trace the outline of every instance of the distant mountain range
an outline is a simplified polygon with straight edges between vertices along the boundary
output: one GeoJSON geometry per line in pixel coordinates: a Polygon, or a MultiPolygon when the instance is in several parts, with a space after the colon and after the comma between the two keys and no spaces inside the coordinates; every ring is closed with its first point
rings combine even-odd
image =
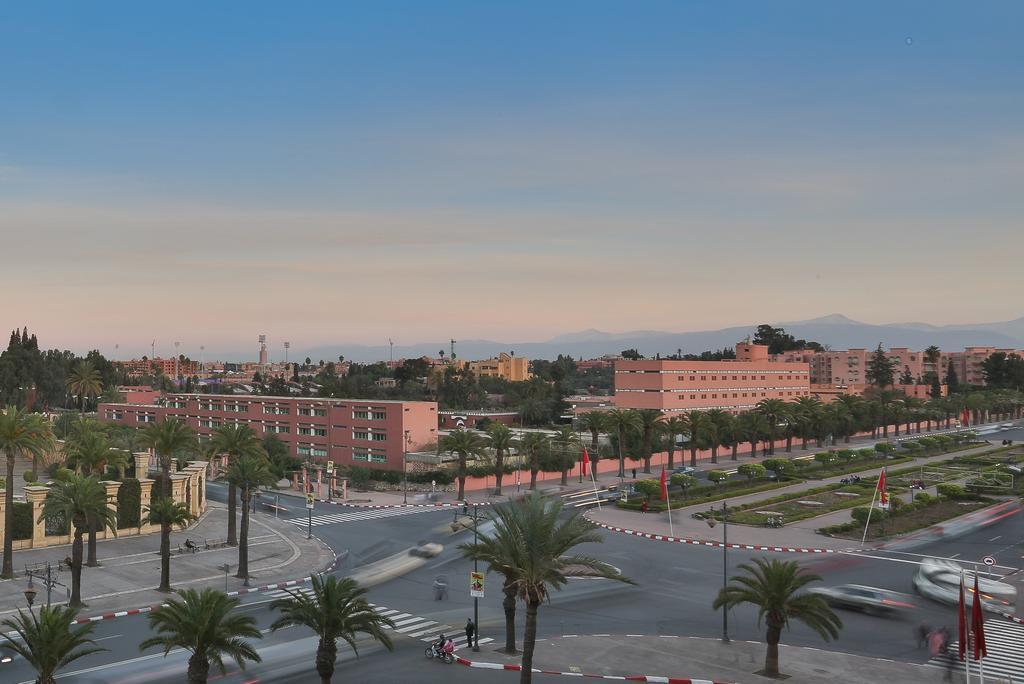
{"type": "MultiPolygon", "coordinates": [[[[885,347],[907,347],[919,350],[933,344],[945,350],[959,350],[967,346],[989,346],[1024,349],[1024,317],[1005,322],[938,326],[922,323],[905,323],[876,325],[855,321],[839,313],[804,321],[773,323],[799,339],[813,340],[835,349],[872,348],[880,343],[885,347]]],[[[681,348],[685,354],[728,347],[755,332],[757,324],[711,331],[673,332],[644,330],[619,333],[610,333],[592,329],[560,335],[544,342],[513,343],[484,340],[456,341],[456,355],[464,359],[479,359],[492,357],[503,351],[531,358],[555,358],[559,353],[587,359],[634,348],[644,355],[671,354],[681,348]]],[[[387,360],[390,352],[388,345],[332,345],[318,347],[292,354],[292,358],[336,359],[343,354],[346,359],[361,362],[387,360]]],[[[448,341],[394,346],[394,358],[412,358],[427,355],[435,357],[442,348],[448,353],[448,341]]]]}

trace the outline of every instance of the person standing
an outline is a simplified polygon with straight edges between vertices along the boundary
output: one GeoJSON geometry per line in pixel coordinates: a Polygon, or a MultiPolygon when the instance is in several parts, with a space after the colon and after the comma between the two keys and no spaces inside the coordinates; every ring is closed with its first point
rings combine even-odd
{"type": "Polygon", "coordinates": [[[648,502],[646,498],[642,502],[641,506],[641,510],[642,514],[646,514],[648,512],[649,508],[648,502]]]}
{"type": "Polygon", "coordinates": [[[476,631],[476,627],[472,619],[473,618],[469,618],[465,627],[465,631],[467,639],[467,646],[472,647],[474,644],[474,636],[476,631]]]}

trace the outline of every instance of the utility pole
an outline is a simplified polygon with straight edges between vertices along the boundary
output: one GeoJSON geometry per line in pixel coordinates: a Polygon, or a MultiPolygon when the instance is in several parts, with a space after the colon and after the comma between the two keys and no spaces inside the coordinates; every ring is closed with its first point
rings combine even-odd
{"type": "MultiPolygon", "coordinates": [[[[474,597],[474,625],[472,650],[479,653],[479,630],[478,597],[474,597]]],[[[473,514],[474,516],[474,547],[478,542],[478,504],[474,504],[473,514]]],[[[476,557],[474,557],[474,572],[478,572],[478,562],[476,557]]]]}
{"type": "Polygon", "coordinates": [[[393,342],[391,338],[389,336],[388,340],[390,349],[390,357],[389,355],[390,362],[389,366],[393,367],[394,358],[393,355],[393,342]]]}

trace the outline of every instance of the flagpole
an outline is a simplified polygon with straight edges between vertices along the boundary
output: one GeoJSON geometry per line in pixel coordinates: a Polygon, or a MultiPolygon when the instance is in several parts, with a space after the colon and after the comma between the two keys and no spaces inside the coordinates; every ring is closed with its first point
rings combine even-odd
{"type": "MultiPolygon", "coordinates": [[[[601,510],[601,502],[598,493],[598,487],[596,483],[596,478],[594,474],[594,470],[596,467],[596,461],[591,461],[588,455],[587,463],[594,489],[594,495],[597,502],[598,509],[601,510]]],[[[584,453],[587,453],[586,447],[584,447],[584,453]]]]}
{"type": "Polygon", "coordinates": [[[970,656],[968,643],[970,631],[964,628],[964,624],[966,620],[966,606],[964,598],[964,588],[965,584],[964,573],[964,569],[961,565],[960,578],[960,593],[958,617],[958,650],[963,652],[963,658],[965,666],[965,680],[966,684],[970,684],[970,656]]]}
{"type": "Polygon", "coordinates": [[[871,503],[869,507],[869,513],[867,519],[862,537],[861,546],[863,546],[866,540],[866,536],[870,522],[873,509],[875,504],[875,500],[878,494],[878,490],[876,486],[871,503]]]}
{"type": "Polygon", "coordinates": [[[670,536],[674,537],[674,532],[672,520],[672,516],[670,500],[670,496],[666,496],[666,502],[668,513],[669,522],[670,530],[670,536]]]}

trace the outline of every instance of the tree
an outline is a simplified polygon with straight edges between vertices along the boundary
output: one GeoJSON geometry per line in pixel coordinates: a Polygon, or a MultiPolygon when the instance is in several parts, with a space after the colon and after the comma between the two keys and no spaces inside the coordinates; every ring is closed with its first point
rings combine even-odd
{"type": "Polygon", "coordinates": [[[797,562],[756,558],[753,565],[744,563],[737,567],[746,574],[733,576],[729,585],[721,589],[713,604],[713,609],[730,609],[742,604],[751,604],[757,607],[759,624],[765,623],[767,628],[766,638],[767,646],[764,670],[760,674],[770,677],[779,677],[778,646],[783,628],[788,626],[791,619],[796,619],[814,630],[826,641],[836,639],[842,626],[841,621],[829,607],[821,596],[799,591],[810,583],[821,580],[820,576],[802,571],[797,562]]]}
{"type": "Polygon", "coordinates": [[[238,566],[236,577],[243,579],[248,578],[248,546],[249,512],[253,491],[260,486],[270,486],[277,480],[270,471],[267,459],[264,455],[254,456],[247,455],[238,459],[230,465],[227,474],[228,482],[234,485],[241,494],[241,521],[238,548],[238,566]]]}
{"type": "Polygon", "coordinates": [[[495,422],[488,427],[488,446],[495,451],[495,477],[496,481],[495,494],[501,496],[502,480],[504,472],[504,459],[510,448],[512,448],[515,442],[513,433],[507,425],[495,422]]]}
{"type": "Polygon", "coordinates": [[[79,397],[80,412],[84,413],[87,401],[98,396],[103,390],[102,378],[100,373],[90,361],[81,361],[73,366],[66,380],[66,385],[69,393],[79,397]]]}
{"type": "Polygon", "coordinates": [[[54,447],[54,439],[48,423],[40,414],[33,414],[9,405],[4,412],[0,414],[0,449],[6,458],[5,516],[4,531],[3,564],[0,578],[13,579],[14,488],[14,468],[17,457],[26,457],[35,460],[41,458],[54,447]]]}
{"type": "Polygon", "coordinates": [[[150,629],[158,634],[140,643],[139,648],[143,651],[154,646],[163,648],[165,658],[173,648],[182,648],[192,653],[188,661],[187,684],[206,684],[211,665],[216,665],[221,675],[227,672],[222,658],[229,657],[244,671],[246,661],[261,662],[261,658],[247,638],[259,639],[263,636],[256,627],[255,619],[251,616],[231,613],[241,602],[215,589],[205,588],[201,592],[191,588],[180,591],[180,599],[171,599],[165,604],[153,610],[149,616],[150,629]]]}
{"type": "Polygon", "coordinates": [[[550,440],[546,434],[539,432],[529,432],[520,440],[520,449],[529,456],[530,481],[529,490],[535,490],[537,477],[540,465],[540,459],[541,455],[547,453],[550,448],[550,440]]]}
{"type": "Polygon", "coordinates": [[[914,376],[910,370],[909,366],[904,366],[904,369],[899,378],[899,383],[903,385],[911,385],[915,383],[914,376]]]}
{"type": "Polygon", "coordinates": [[[619,464],[618,475],[621,478],[625,476],[625,441],[628,433],[635,433],[642,430],[642,424],[641,419],[637,412],[630,409],[623,409],[615,408],[606,412],[606,425],[617,434],[617,448],[619,464]]]}
{"type": "Polygon", "coordinates": [[[685,498],[687,489],[691,488],[697,485],[697,480],[693,475],[682,473],[677,473],[672,475],[670,479],[672,484],[680,487],[685,498]]]}
{"type": "Polygon", "coordinates": [[[959,380],[952,360],[950,360],[948,364],[945,378],[945,382],[949,394],[956,394],[959,390],[959,380]]]}
{"type": "Polygon", "coordinates": [[[90,636],[96,625],[91,622],[75,627],[78,610],[57,605],[40,607],[38,616],[32,611],[25,613],[19,607],[17,617],[7,618],[1,624],[5,629],[0,635],[6,642],[5,646],[22,657],[37,673],[37,684],[55,684],[58,670],[88,655],[107,650],[97,646],[90,636]]]}
{"type": "Polygon", "coordinates": [[[757,445],[768,432],[768,425],[767,421],[763,415],[755,411],[748,411],[741,414],[738,419],[738,434],[739,438],[750,443],[750,456],[755,458],[757,450],[757,445]]]}
{"type": "Polygon", "coordinates": [[[566,487],[569,469],[575,464],[580,445],[579,438],[570,426],[562,426],[551,439],[552,450],[556,452],[561,478],[561,485],[566,487]]]}
{"type": "Polygon", "coordinates": [[[322,684],[330,684],[334,673],[337,656],[337,640],[342,639],[357,653],[356,637],[360,634],[366,634],[392,651],[393,644],[385,629],[396,627],[391,620],[379,614],[366,599],[366,590],[362,588],[351,578],[340,579],[334,576],[313,575],[311,579],[311,594],[286,589],[291,598],[274,600],[270,606],[270,610],[280,610],[282,615],[271,624],[271,631],[293,626],[306,626],[319,638],[315,663],[316,669],[322,684]]]}
{"type": "Polygon", "coordinates": [[[876,349],[867,361],[867,365],[865,376],[869,383],[882,390],[893,385],[895,381],[895,371],[900,362],[895,359],[889,359],[879,343],[876,349]]]}
{"type": "Polygon", "coordinates": [[[762,324],[757,327],[753,341],[754,344],[768,346],[768,354],[777,354],[787,351],[802,349],[814,349],[819,352],[824,348],[819,343],[795,338],[781,327],[777,328],[766,324],[762,324]]]}
{"type": "Polygon", "coordinates": [[[779,424],[788,410],[785,402],[778,399],[764,399],[757,403],[755,410],[764,416],[767,422],[768,455],[774,455],[775,442],[777,438],[779,424]]]}
{"type": "Polygon", "coordinates": [[[723,435],[723,428],[727,428],[731,417],[726,411],[719,409],[710,409],[705,412],[705,417],[707,422],[706,426],[702,432],[704,442],[711,450],[711,462],[717,464],[718,462],[718,449],[724,442],[723,435]]]}
{"type": "Polygon", "coordinates": [[[100,529],[109,529],[116,535],[117,529],[116,512],[108,506],[105,487],[93,476],[73,475],[66,480],[56,482],[45,499],[40,519],[52,522],[65,521],[73,527],[72,562],[72,582],[70,607],[79,609],[83,604],[81,598],[81,578],[83,555],[83,536],[93,524],[100,529]]]}
{"type": "Polygon", "coordinates": [[[196,432],[185,423],[176,418],[169,418],[146,427],[139,441],[141,447],[153,449],[159,458],[162,474],[163,496],[171,496],[171,481],[170,477],[172,465],[178,457],[196,452],[198,446],[196,432]]]}
{"type": "Polygon", "coordinates": [[[929,379],[930,388],[929,391],[929,396],[933,399],[939,399],[943,396],[938,374],[931,371],[929,379]]]}
{"type": "Polygon", "coordinates": [[[160,541],[161,571],[160,585],[157,590],[163,592],[170,592],[170,535],[172,527],[185,525],[194,519],[186,504],[174,501],[171,497],[159,496],[151,502],[147,510],[147,523],[160,526],[160,541]]]}
{"type": "Polygon", "coordinates": [[[471,456],[475,458],[482,456],[487,445],[487,441],[475,432],[465,430],[460,428],[441,438],[439,448],[444,451],[455,453],[458,457],[458,488],[457,499],[464,499],[465,493],[465,484],[467,473],[467,459],[471,456]]]}
{"type": "Polygon", "coordinates": [[[663,431],[667,436],[667,444],[666,442],[668,456],[667,461],[667,466],[669,470],[674,469],[674,452],[677,447],[676,440],[677,435],[683,435],[687,434],[688,427],[687,423],[678,416],[673,415],[664,421],[663,426],[663,431]]]}
{"type": "MultiPolygon", "coordinates": [[[[68,458],[68,464],[73,466],[78,475],[102,477],[108,464],[114,461],[126,465],[127,459],[123,452],[113,449],[103,426],[97,420],[82,418],[65,441],[64,452],[68,458]]],[[[97,552],[97,525],[95,521],[90,521],[88,533],[86,566],[91,567],[98,567],[97,552]]]]}
{"type": "Polygon", "coordinates": [[[737,470],[739,474],[746,476],[749,481],[765,477],[767,470],[763,465],[754,463],[746,463],[738,466],[737,470]]]}
{"type": "Polygon", "coordinates": [[[659,429],[664,415],[661,411],[654,409],[639,409],[637,413],[639,420],[641,436],[642,453],[644,465],[643,470],[644,473],[651,473],[651,462],[653,447],[653,441],[655,434],[659,429]]]}
{"type": "Polygon", "coordinates": [[[627,360],[640,360],[644,358],[635,348],[632,348],[624,350],[620,353],[621,358],[627,360]]]}
{"type": "MultiPolygon", "coordinates": [[[[466,546],[481,547],[497,544],[508,545],[503,551],[509,561],[516,597],[526,603],[526,615],[520,683],[527,684],[532,681],[532,667],[537,631],[538,608],[552,593],[564,585],[569,577],[600,577],[633,583],[610,565],[586,555],[570,554],[574,548],[582,544],[602,542],[602,538],[576,510],[561,520],[563,505],[561,500],[548,498],[536,492],[529,492],[522,502],[502,504],[495,507],[490,514],[494,522],[494,532],[480,534],[477,544],[466,546]]],[[[474,548],[469,554],[479,553],[474,548]]]]}
{"type": "Polygon", "coordinates": [[[599,475],[596,466],[600,458],[599,442],[600,434],[608,430],[605,412],[601,411],[593,410],[585,413],[580,417],[578,426],[582,429],[589,432],[591,436],[591,442],[589,452],[589,457],[592,463],[591,473],[595,479],[599,475]]]}
{"type": "MultiPolygon", "coordinates": [[[[229,469],[232,462],[247,456],[252,457],[266,456],[262,442],[254,430],[247,425],[227,424],[214,430],[206,450],[210,458],[222,454],[227,456],[229,469]]],[[[238,543],[236,534],[237,486],[228,479],[228,518],[227,545],[234,545],[238,543]]]]}

